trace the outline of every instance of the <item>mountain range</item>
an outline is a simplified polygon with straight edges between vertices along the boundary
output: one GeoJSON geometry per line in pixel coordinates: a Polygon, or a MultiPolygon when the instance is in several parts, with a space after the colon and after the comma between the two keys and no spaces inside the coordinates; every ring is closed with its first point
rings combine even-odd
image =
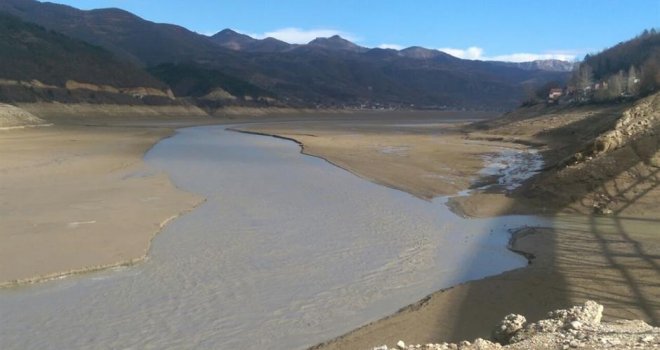
{"type": "MultiPolygon", "coordinates": [[[[249,104],[302,107],[378,107],[506,109],[517,106],[523,98],[525,87],[545,84],[550,81],[565,81],[572,64],[559,61],[516,63],[463,60],[437,50],[415,47],[399,50],[362,47],[338,36],[316,39],[305,45],[294,45],[272,38],[258,39],[227,29],[212,36],[205,36],[176,25],[153,23],[121,9],[80,10],[68,6],[31,0],[3,0],[0,4],[1,11],[76,40],[86,42],[114,55],[114,59],[141,70],[151,77],[139,75],[144,83],[130,82],[134,85],[153,86],[153,78],[170,87],[176,95],[211,108],[234,104],[249,104]]],[[[41,80],[41,72],[31,71],[32,79],[41,80]]],[[[89,80],[99,80],[93,74],[89,80]]],[[[119,84],[108,80],[108,85],[119,84]]]]}

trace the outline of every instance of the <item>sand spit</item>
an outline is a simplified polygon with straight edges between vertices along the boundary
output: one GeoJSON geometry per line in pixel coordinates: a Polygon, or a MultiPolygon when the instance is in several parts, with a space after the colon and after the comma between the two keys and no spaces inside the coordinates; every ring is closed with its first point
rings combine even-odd
{"type": "Polygon", "coordinates": [[[51,125],[44,120],[20,108],[10,105],[0,103],[0,130],[9,130],[29,127],[51,125]]]}
{"type": "Polygon", "coordinates": [[[0,136],[0,199],[0,216],[3,226],[0,237],[0,286],[10,286],[115,266],[132,264],[145,258],[151,239],[172,216],[189,210],[202,201],[200,197],[175,189],[165,174],[155,172],[143,164],[142,156],[154,143],[172,133],[170,129],[100,128],[69,126],[56,126],[51,128],[14,130],[0,136]]]}
{"type": "Polygon", "coordinates": [[[302,145],[304,154],[320,157],[367,180],[389,187],[407,192],[426,200],[443,195],[455,194],[468,188],[479,178],[484,165],[483,157],[509,149],[522,152],[528,148],[518,144],[498,142],[472,142],[464,139],[461,133],[457,132],[456,123],[447,122],[434,124],[423,123],[417,127],[411,126],[404,129],[398,126],[399,120],[393,124],[386,121],[379,123],[341,121],[332,121],[297,123],[264,123],[253,125],[240,125],[238,130],[267,135],[273,135],[295,141],[302,145]]]}

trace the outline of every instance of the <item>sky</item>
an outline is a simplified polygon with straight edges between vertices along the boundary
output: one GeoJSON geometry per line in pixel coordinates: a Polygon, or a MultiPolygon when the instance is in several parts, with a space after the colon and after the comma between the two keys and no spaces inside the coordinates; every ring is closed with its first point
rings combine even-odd
{"type": "Polygon", "coordinates": [[[420,46],[444,51],[455,56],[468,59],[518,61],[554,58],[567,60],[582,59],[586,53],[594,53],[631,38],[648,28],[660,28],[660,0],[407,0],[230,0],[50,0],[54,2],[85,9],[116,7],[132,12],[145,19],[156,22],[178,24],[201,34],[210,35],[227,28],[259,38],[271,36],[290,43],[306,43],[317,37],[327,37],[337,34],[362,46],[400,49],[411,46],[420,46]]]}

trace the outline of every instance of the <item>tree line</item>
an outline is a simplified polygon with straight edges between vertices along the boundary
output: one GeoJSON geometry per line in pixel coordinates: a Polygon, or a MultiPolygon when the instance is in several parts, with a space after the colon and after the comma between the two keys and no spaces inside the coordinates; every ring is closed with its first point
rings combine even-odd
{"type": "Polygon", "coordinates": [[[655,29],[646,30],[636,37],[628,41],[620,43],[595,55],[587,55],[581,64],[576,66],[569,81],[569,89],[574,91],[578,99],[608,100],[645,95],[657,91],[660,86],[660,35],[655,29]]]}

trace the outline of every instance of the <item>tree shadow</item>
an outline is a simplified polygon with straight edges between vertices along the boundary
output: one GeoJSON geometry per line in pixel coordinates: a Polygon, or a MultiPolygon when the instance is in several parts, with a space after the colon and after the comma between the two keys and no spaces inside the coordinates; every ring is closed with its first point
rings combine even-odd
{"type": "MultiPolygon", "coordinates": [[[[635,207],[656,208],[660,181],[660,169],[653,159],[657,158],[660,130],[603,156],[585,160],[580,165],[574,154],[593,148],[593,138],[613,128],[622,112],[631,105],[612,105],[590,111],[587,107],[582,112],[589,115],[561,121],[557,127],[539,127],[534,139],[549,146],[541,151],[548,165],[543,173],[524,184],[493,217],[493,227],[508,219],[503,213],[530,213],[529,207],[541,208],[551,201],[544,215],[551,219],[551,226],[542,228],[522,228],[513,233],[510,249],[524,255],[530,261],[527,267],[439,291],[391,316],[363,327],[339,338],[316,347],[324,349],[364,349],[383,344],[394,345],[399,340],[421,344],[489,338],[493,327],[508,313],[524,314],[530,322],[545,318],[550,310],[570,307],[588,300],[595,300],[605,306],[605,319],[641,319],[658,327],[660,319],[660,217],[651,210],[652,215],[635,211],[635,207]],[[585,208],[591,209],[597,199],[613,202],[611,215],[585,214],[585,208]],[[585,181],[575,183],[576,177],[585,181]],[[603,197],[593,196],[596,191],[603,197]]],[[[472,131],[484,139],[526,141],[514,132],[503,135],[482,133],[489,129],[506,130],[508,125],[519,123],[544,123],[546,118],[562,118],[567,110],[563,107],[551,107],[551,117],[544,108],[525,117],[479,123],[472,131]]]]}
{"type": "MultiPolygon", "coordinates": [[[[585,164],[572,165],[571,154],[590,149],[594,137],[613,126],[617,119],[612,117],[610,109],[590,117],[539,133],[538,139],[556,142],[578,130],[587,137],[569,142],[546,153],[546,158],[553,162],[544,174],[526,184],[503,212],[541,205],[540,201],[554,201],[551,206],[552,228],[517,232],[513,248],[530,253],[534,256],[527,268],[459,286],[462,299],[451,311],[437,316],[443,323],[451,323],[451,330],[440,330],[438,335],[419,341],[456,341],[489,336],[493,326],[508,313],[519,313],[534,321],[542,318],[553,309],[566,308],[590,299],[605,305],[605,319],[641,319],[657,327],[660,322],[660,219],[657,214],[640,213],[633,210],[634,205],[657,209],[657,193],[660,183],[660,169],[652,162],[658,151],[658,128],[649,135],[633,140],[627,145],[603,156],[595,157],[585,164]],[[567,215],[566,212],[584,212],[584,208],[602,205],[597,201],[603,201],[604,211],[610,215],[567,215]],[[534,203],[528,197],[541,198],[534,203]],[[574,183],[575,178],[583,179],[581,183],[574,183]]],[[[441,294],[437,298],[451,298],[451,293],[441,294]]]]}

